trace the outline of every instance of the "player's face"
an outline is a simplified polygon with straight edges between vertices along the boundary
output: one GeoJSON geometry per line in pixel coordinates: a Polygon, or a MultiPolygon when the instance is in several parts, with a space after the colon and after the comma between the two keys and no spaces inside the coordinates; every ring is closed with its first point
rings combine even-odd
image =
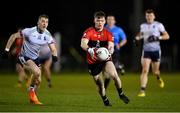
{"type": "Polygon", "coordinates": [[[105,17],[98,17],[100,18],[96,18],[94,19],[95,27],[96,29],[100,31],[104,28],[105,21],[105,17]]]}
{"type": "Polygon", "coordinates": [[[154,13],[146,13],[146,17],[147,23],[150,23],[154,22],[155,17],[154,13]]]}
{"type": "Polygon", "coordinates": [[[109,26],[113,26],[115,24],[115,20],[114,16],[108,16],[107,19],[107,23],[109,26]]]}
{"type": "Polygon", "coordinates": [[[48,21],[49,23],[48,18],[43,18],[43,17],[39,19],[38,22],[38,28],[42,31],[44,31],[48,26],[48,21]]]}

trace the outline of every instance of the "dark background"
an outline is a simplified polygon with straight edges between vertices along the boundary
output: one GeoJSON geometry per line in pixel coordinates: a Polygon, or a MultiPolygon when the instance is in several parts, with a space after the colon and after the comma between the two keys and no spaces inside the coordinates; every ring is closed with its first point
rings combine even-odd
{"type": "MultiPolygon", "coordinates": [[[[84,30],[88,27],[93,25],[93,15],[95,11],[102,10],[107,14],[112,13],[116,16],[117,24],[121,26],[125,31],[127,36],[128,42],[126,46],[122,48],[122,54],[121,61],[125,64],[126,70],[134,71],[139,70],[140,66],[141,46],[137,47],[133,45],[132,41],[139,28],[140,23],[144,22],[144,11],[148,8],[153,8],[156,12],[156,20],[157,20],[163,23],[170,36],[170,40],[161,42],[162,48],[162,63],[161,68],[165,71],[178,71],[180,66],[179,63],[180,62],[178,58],[180,57],[179,51],[180,47],[180,40],[178,34],[179,26],[179,4],[174,1],[164,0],[98,0],[82,1],[72,0],[74,1],[65,0],[53,1],[55,0],[43,1],[9,1],[1,1],[0,6],[0,49],[2,52],[9,37],[12,33],[16,32],[18,27],[31,27],[36,25],[38,16],[41,14],[47,14],[50,18],[48,30],[53,34],[57,32],[61,32],[62,42],[61,44],[62,48],[61,60],[62,69],[82,69],[87,66],[85,66],[85,53],[81,50],[80,45],[80,41],[84,30]],[[76,54],[70,53],[71,48],[75,48],[76,54]],[[83,58],[83,60],[78,60],[77,56],[81,56],[78,58],[83,58]]],[[[10,60],[6,60],[0,59],[1,69],[12,69],[8,66],[13,62],[7,62],[10,60]]]]}

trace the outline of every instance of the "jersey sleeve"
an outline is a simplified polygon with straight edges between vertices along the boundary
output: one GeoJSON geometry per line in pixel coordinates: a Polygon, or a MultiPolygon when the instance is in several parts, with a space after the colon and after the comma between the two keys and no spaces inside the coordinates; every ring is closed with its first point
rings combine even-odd
{"type": "Polygon", "coordinates": [[[86,39],[90,40],[90,32],[88,32],[87,30],[83,33],[82,40],[83,38],[86,39]]]}
{"type": "Polygon", "coordinates": [[[165,28],[162,23],[159,23],[159,27],[158,27],[160,32],[162,32],[166,31],[165,28]]]}
{"type": "Polygon", "coordinates": [[[141,32],[143,32],[143,24],[141,24],[139,30],[141,32]]]}
{"type": "Polygon", "coordinates": [[[47,43],[50,44],[55,43],[55,41],[51,35],[48,35],[48,39],[47,43]]]}
{"type": "Polygon", "coordinates": [[[45,37],[43,38],[47,38],[45,40],[47,39],[47,43],[50,44],[55,43],[55,41],[52,36],[50,32],[47,30],[45,32],[45,37]]]}
{"type": "Polygon", "coordinates": [[[124,31],[121,29],[119,29],[119,34],[120,40],[122,40],[126,39],[126,35],[124,31]]]}
{"type": "Polygon", "coordinates": [[[20,34],[24,37],[28,37],[30,33],[29,34],[30,29],[28,28],[24,28],[26,29],[21,30],[20,34]]]}

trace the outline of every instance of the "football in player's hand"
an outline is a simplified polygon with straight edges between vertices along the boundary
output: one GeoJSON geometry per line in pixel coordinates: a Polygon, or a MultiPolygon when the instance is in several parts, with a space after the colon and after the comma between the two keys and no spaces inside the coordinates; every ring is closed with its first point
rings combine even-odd
{"type": "Polygon", "coordinates": [[[107,48],[103,47],[101,47],[97,49],[96,52],[98,60],[103,61],[109,60],[108,59],[110,56],[110,54],[107,48]]]}

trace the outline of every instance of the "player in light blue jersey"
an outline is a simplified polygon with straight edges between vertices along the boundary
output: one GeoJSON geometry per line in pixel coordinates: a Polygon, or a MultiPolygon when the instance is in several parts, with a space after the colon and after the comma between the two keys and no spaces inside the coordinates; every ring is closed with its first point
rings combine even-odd
{"type": "MultiPolygon", "coordinates": [[[[49,47],[48,48],[48,44],[47,44],[42,47],[41,48],[39,54],[39,58],[41,65],[43,74],[45,77],[48,83],[48,87],[52,88],[51,77],[51,72],[50,68],[52,63],[51,55],[51,51],[49,47]]],[[[4,51],[4,58],[6,57],[7,59],[7,56],[11,56],[11,58],[16,58],[13,60],[17,60],[18,57],[21,51],[23,40],[23,39],[22,35],[19,35],[19,37],[14,37],[15,32],[14,34],[13,32],[9,38],[4,51]]],[[[22,87],[24,79],[26,82],[26,86],[29,86],[29,77],[28,75],[23,68],[19,63],[16,63],[16,70],[18,74],[18,81],[17,85],[14,86],[21,88],[19,87],[22,87]]],[[[18,29],[18,32],[21,32],[22,29],[18,29]]]]}
{"type": "Polygon", "coordinates": [[[55,62],[58,60],[57,52],[56,47],[54,43],[54,41],[50,33],[47,29],[49,21],[49,17],[48,16],[43,14],[44,15],[40,15],[38,19],[37,26],[29,28],[26,28],[21,31],[21,33],[18,32],[13,36],[16,37],[20,35],[23,37],[23,44],[21,50],[21,52],[18,59],[18,63],[20,63],[23,67],[25,69],[29,70],[32,74],[31,79],[31,83],[29,89],[29,99],[32,104],[42,104],[38,99],[36,95],[37,93],[38,86],[40,85],[41,79],[41,72],[40,65],[41,63],[39,59],[39,54],[40,50],[43,46],[48,44],[51,51],[52,57],[52,61],[55,62]]]}
{"type": "Polygon", "coordinates": [[[160,87],[163,88],[164,86],[164,82],[162,78],[160,76],[160,71],[159,66],[160,68],[161,51],[160,44],[160,40],[167,40],[169,39],[169,35],[167,31],[165,29],[162,23],[155,21],[155,14],[153,10],[151,9],[149,9],[145,11],[145,13],[146,23],[141,24],[140,27],[140,32],[136,35],[135,40],[138,40],[136,41],[143,39],[143,48],[142,55],[141,59],[142,71],[140,78],[140,83],[141,87],[140,91],[138,95],[140,97],[144,97],[145,95],[145,90],[147,85],[148,79],[148,75],[150,66],[151,66],[153,74],[156,75],[160,87]]]}
{"type": "MultiPolygon", "coordinates": [[[[42,69],[42,73],[45,77],[48,83],[48,87],[50,88],[52,87],[51,78],[51,70],[50,70],[52,62],[51,56],[51,54],[52,56],[51,51],[47,43],[46,45],[42,46],[39,53],[39,58],[42,69]]],[[[23,40],[23,38],[20,34],[19,37],[14,37],[15,32],[14,34],[13,32],[9,38],[4,51],[4,58],[9,58],[6,56],[10,56],[12,58],[16,58],[13,60],[17,60],[18,57],[21,51],[23,40]]],[[[26,73],[22,66],[22,65],[19,64],[21,63],[16,62],[16,70],[18,74],[18,81],[17,85],[14,86],[21,88],[23,84],[24,79],[26,82],[26,86],[29,86],[29,80],[30,82],[29,78],[28,73],[26,73]]],[[[21,32],[21,29],[18,29],[18,32],[21,32]]]]}
{"type": "MultiPolygon", "coordinates": [[[[107,24],[105,25],[105,29],[106,28],[113,34],[114,40],[114,50],[113,57],[113,61],[117,70],[120,70],[121,74],[123,75],[125,71],[124,69],[124,65],[121,63],[120,62],[120,51],[123,46],[127,43],[127,40],[126,35],[123,29],[120,27],[114,24],[116,24],[115,16],[113,15],[108,15],[106,21],[107,19],[107,24]]],[[[107,77],[105,79],[105,87],[106,89],[110,81],[110,79],[111,78],[107,77]]]]}

